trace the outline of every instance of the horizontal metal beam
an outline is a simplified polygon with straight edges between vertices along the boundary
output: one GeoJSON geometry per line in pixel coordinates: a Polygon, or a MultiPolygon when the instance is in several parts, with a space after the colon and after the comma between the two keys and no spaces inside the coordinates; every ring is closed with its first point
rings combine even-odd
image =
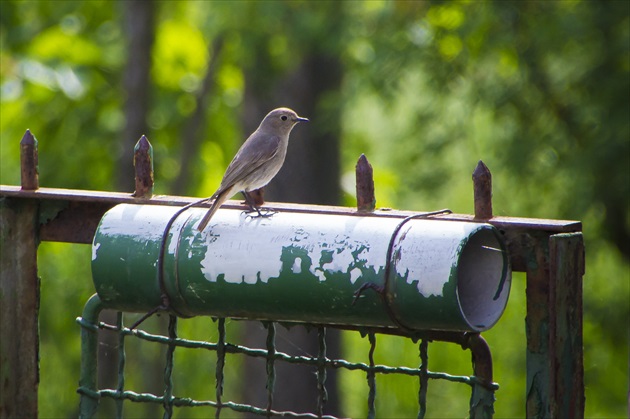
{"type": "MultiPolygon", "coordinates": [[[[181,206],[189,204],[200,198],[163,195],[157,195],[150,198],[137,198],[127,193],[100,191],[48,188],[40,188],[36,190],[23,190],[18,186],[0,185],[0,197],[7,197],[27,199],[63,201],[80,203],[101,204],[105,211],[118,204],[125,203],[181,206]]],[[[509,217],[496,216],[486,221],[500,229],[541,231],[553,233],[567,233],[581,231],[582,225],[580,221],[509,217]]],[[[280,211],[331,214],[353,215],[361,217],[386,217],[403,218],[419,213],[416,211],[404,211],[387,208],[380,208],[371,213],[362,212],[350,207],[342,207],[270,202],[265,205],[280,211]]],[[[473,215],[448,213],[434,216],[442,220],[465,221],[476,221],[473,215]]],[[[239,209],[246,208],[237,201],[228,201],[224,204],[225,208],[239,209]]]]}
{"type": "MultiPolygon", "coordinates": [[[[199,200],[200,198],[163,195],[157,195],[150,198],[135,197],[127,193],[70,189],[42,188],[35,190],[23,190],[18,186],[0,185],[0,198],[38,201],[40,210],[40,240],[87,244],[91,243],[98,224],[105,212],[116,205],[124,203],[179,206],[183,206],[199,200]]],[[[583,228],[580,221],[539,219],[511,217],[494,217],[488,220],[478,220],[473,215],[445,213],[431,216],[440,220],[477,222],[485,221],[499,229],[505,235],[511,257],[513,271],[526,271],[530,244],[532,236],[578,232],[583,228]]],[[[387,208],[381,208],[372,212],[358,211],[354,208],[329,206],[282,203],[271,202],[265,205],[275,210],[298,213],[311,213],[345,215],[361,217],[382,217],[403,219],[419,212],[394,210],[387,208]]],[[[234,209],[247,209],[237,201],[225,202],[224,207],[234,209]]],[[[198,206],[208,206],[204,203],[198,206]]]]}

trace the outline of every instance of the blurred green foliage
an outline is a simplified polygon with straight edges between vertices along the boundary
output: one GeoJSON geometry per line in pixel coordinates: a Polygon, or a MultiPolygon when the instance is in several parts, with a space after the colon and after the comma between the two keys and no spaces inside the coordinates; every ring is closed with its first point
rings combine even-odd
{"type": "MultiPolygon", "coordinates": [[[[205,197],[213,192],[226,166],[245,135],[239,121],[245,85],[264,81],[295,69],[306,52],[318,49],[337,56],[344,68],[343,85],[336,101],[343,130],[341,153],[344,172],[341,181],[347,205],[354,205],[353,169],[359,153],[365,153],[375,168],[377,205],[423,210],[447,207],[462,213],[472,212],[471,172],[480,158],[491,168],[494,179],[494,210],[499,215],[583,220],[587,250],[587,271],[584,280],[584,332],[587,417],[621,417],[627,415],[630,227],[630,22],[628,1],[564,1],[552,2],[383,2],[204,2],[186,1],[157,3],[156,38],[153,49],[148,137],[155,148],[156,193],[167,193],[180,170],[181,133],[196,105],[194,98],[207,68],[211,41],[221,35],[225,40],[204,126],[204,143],[194,165],[196,183],[188,186],[189,193],[205,197]],[[245,74],[255,74],[256,80],[246,80],[245,74]]],[[[125,2],[25,1],[0,1],[0,176],[2,184],[19,184],[19,141],[27,127],[40,139],[40,184],[47,187],[111,190],[125,121],[122,83],[127,42],[123,27],[125,2]]],[[[93,290],[89,272],[90,248],[46,242],[38,250],[42,283],[40,416],[45,417],[75,416],[78,404],[79,330],[74,319],[93,290]]],[[[496,381],[500,383],[496,406],[497,417],[523,417],[525,396],[524,277],[515,275],[510,303],[502,321],[485,335],[493,350],[496,381]]],[[[418,383],[409,378],[378,376],[377,417],[415,416],[418,383]]],[[[205,354],[190,355],[178,352],[177,394],[212,399],[213,361],[205,354]]],[[[466,415],[469,392],[467,386],[430,382],[429,415],[447,417],[466,415]]],[[[430,369],[458,374],[471,373],[469,356],[456,346],[436,343],[429,347],[430,369]]],[[[343,413],[354,418],[367,415],[365,377],[355,372],[342,372],[343,413]]],[[[379,337],[376,356],[379,363],[418,366],[418,345],[391,337],[379,337]]],[[[345,358],[366,362],[368,345],[357,333],[345,333],[345,358]]],[[[180,322],[182,333],[200,333],[199,339],[216,339],[216,329],[206,318],[180,322]]],[[[238,382],[240,361],[234,359],[227,382],[238,382]]],[[[135,406],[126,411],[130,417],[147,414],[135,406]]],[[[181,416],[211,415],[186,409],[181,416]]],[[[143,371],[130,366],[129,379],[143,371]]]]}

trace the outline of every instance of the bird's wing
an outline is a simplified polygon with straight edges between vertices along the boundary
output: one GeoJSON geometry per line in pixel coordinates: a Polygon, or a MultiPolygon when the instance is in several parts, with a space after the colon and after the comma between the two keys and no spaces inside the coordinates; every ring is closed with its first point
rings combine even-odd
{"type": "Polygon", "coordinates": [[[279,136],[267,135],[257,136],[253,133],[239,150],[226,170],[219,191],[224,190],[236,184],[237,182],[246,178],[252,173],[259,169],[259,167],[270,160],[279,152],[281,140],[279,136]],[[241,156],[248,156],[246,159],[241,156]]]}

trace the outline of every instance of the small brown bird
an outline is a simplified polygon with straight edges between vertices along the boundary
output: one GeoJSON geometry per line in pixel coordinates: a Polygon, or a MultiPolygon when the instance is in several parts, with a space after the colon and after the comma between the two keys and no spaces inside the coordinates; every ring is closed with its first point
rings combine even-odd
{"type": "Polygon", "coordinates": [[[220,186],[210,199],[215,200],[197,227],[198,231],[203,231],[218,208],[230,197],[239,191],[243,192],[246,201],[252,211],[256,211],[261,216],[260,210],[253,204],[247,192],[258,189],[268,184],[281,168],[285,159],[288,143],[289,135],[293,127],[300,122],[307,122],[307,118],[299,117],[293,110],[286,108],[278,108],[267,114],[257,129],[249,137],[241,147],[227,168],[222,180],[220,186]]]}

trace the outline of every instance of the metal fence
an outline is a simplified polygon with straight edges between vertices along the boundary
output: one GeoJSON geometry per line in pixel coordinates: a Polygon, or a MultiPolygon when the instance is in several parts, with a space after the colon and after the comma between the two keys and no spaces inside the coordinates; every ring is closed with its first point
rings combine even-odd
{"type": "Polygon", "coordinates": [[[326,335],[327,327],[307,325],[316,329],[318,338],[318,352],[316,357],[304,356],[293,356],[276,350],[276,322],[263,322],[267,334],[264,348],[251,348],[230,343],[226,339],[225,318],[216,319],[218,341],[214,342],[180,339],[177,334],[178,317],[169,314],[168,336],[152,334],[136,328],[132,329],[123,325],[123,312],[118,312],[116,325],[99,322],[98,318],[103,306],[98,296],[94,295],[87,303],[82,317],[76,319],[82,328],[82,353],[80,386],[78,391],[81,395],[80,412],[81,417],[90,418],[96,413],[100,398],[111,398],[116,400],[117,417],[123,417],[123,401],[155,403],[163,406],[165,418],[171,418],[175,407],[211,406],[215,408],[217,419],[225,409],[252,415],[271,417],[321,418],[335,418],[324,413],[327,396],[326,383],[327,369],[345,369],[365,373],[369,391],[367,395],[368,418],[374,418],[376,410],[376,374],[399,374],[418,378],[418,404],[417,417],[422,419],[427,411],[427,392],[429,380],[444,380],[471,386],[470,417],[491,417],[494,412],[494,392],[499,388],[489,375],[492,369],[490,351],[482,337],[477,333],[466,334],[452,333],[433,334],[427,333],[407,336],[418,344],[420,367],[414,368],[374,364],[374,356],[378,333],[365,330],[362,335],[368,337],[367,363],[355,363],[340,359],[330,359],[326,352],[326,335]],[[216,353],[215,400],[197,400],[175,395],[172,377],[174,351],[178,349],[202,349],[216,353]],[[125,389],[125,340],[130,337],[167,346],[164,364],[164,387],[162,395],[139,393],[125,389]],[[266,359],[266,381],[267,405],[261,407],[223,400],[225,358],[227,353],[266,359]],[[316,371],[317,393],[311,396],[317,400],[315,412],[278,411],[273,408],[275,381],[275,364],[278,362],[310,366],[316,371]],[[465,348],[470,348],[473,354],[475,370],[485,371],[486,376],[459,376],[428,370],[428,348],[430,337],[456,341],[465,348]],[[118,336],[118,384],[116,388],[97,388],[97,357],[98,333],[102,330],[115,331],[118,336]]]}
{"type": "MultiPolygon", "coordinates": [[[[317,357],[293,357],[275,351],[273,325],[269,326],[266,348],[245,348],[225,342],[224,322],[218,321],[220,339],[214,343],[185,341],[176,337],[176,319],[171,319],[170,336],[153,336],[142,331],[122,327],[122,319],[115,325],[105,325],[97,322],[98,303],[91,302],[81,320],[84,351],[81,376],[82,410],[89,415],[99,398],[110,397],[121,401],[145,396],[152,401],[164,404],[167,415],[175,405],[194,402],[173,396],[173,388],[169,381],[172,371],[172,357],[176,348],[197,345],[217,352],[217,372],[222,371],[225,354],[232,352],[267,359],[270,397],[266,407],[250,407],[222,400],[222,375],[217,376],[217,395],[213,401],[196,401],[216,405],[218,414],[225,409],[253,409],[250,413],[271,414],[273,407],[274,365],[278,362],[304,363],[316,369],[320,388],[316,397],[325,401],[325,373],[332,368],[353,368],[366,374],[370,390],[367,396],[370,414],[374,415],[376,374],[390,373],[419,376],[418,411],[423,416],[426,406],[427,380],[448,378],[472,385],[471,415],[492,414],[491,410],[477,410],[477,407],[492,406],[492,394],[496,387],[491,381],[492,373],[488,347],[478,334],[459,334],[429,333],[409,337],[420,340],[421,366],[416,369],[375,365],[369,355],[366,363],[350,364],[325,356],[325,328],[319,328],[320,350],[317,357]],[[140,395],[124,389],[124,373],[119,374],[120,381],[117,389],[98,389],[95,384],[95,356],[97,332],[100,328],[117,330],[121,341],[120,350],[124,352],[124,340],[132,334],[134,338],[154,340],[168,346],[165,391],[163,395],[140,395]],[[474,376],[457,378],[428,371],[425,354],[427,342],[433,340],[454,342],[473,352],[474,376]]],[[[153,173],[148,142],[144,138],[136,149],[136,190],[135,194],[39,188],[37,142],[28,130],[20,143],[22,180],[21,186],[0,185],[0,223],[2,227],[0,262],[0,344],[3,378],[0,383],[0,416],[37,417],[37,394],[39,379],[39,335],[38,328],[39,282],[37,275],[37,248],[40,241],[52,241],[90,244],[103,213],[119,203],[130,203],[184,206],[195,199],[172,196],[152,197],[153,173]]],[[[527,308],[526,327],[527,379],[525,417],[584,417],[584,397],[582,331],[582,277],[584,273],[584,249],[581,223],[577,221],[530,219],[493,216],[491,200],[491,178],[489,170],[481,162],[473,174],[475,205],[474,215],[446,214],[439,218],[446,220],[483,221],[495,226],[506,239],[513,271],[525,272],[527,308]]],[[[357,167],[357,197],[360,214],[374,210],[373,183],[368,165],[362,158],[357,167]]],[[[294,211],[340,214],[357,214],[357,209],[348,208],[274,204],[277,209],[289,208],[294,211]]],[[[402,211],[386,211],[377,216],[404,218],[414,214],[402,211]]],[[[372,354],[376,340],[376,332],[367,336],[372,354]]],[[[226,207],[240,208],[227,202],[226,207]]],[[[124,369],[124,355],[119,366],[124,369]]]]}

